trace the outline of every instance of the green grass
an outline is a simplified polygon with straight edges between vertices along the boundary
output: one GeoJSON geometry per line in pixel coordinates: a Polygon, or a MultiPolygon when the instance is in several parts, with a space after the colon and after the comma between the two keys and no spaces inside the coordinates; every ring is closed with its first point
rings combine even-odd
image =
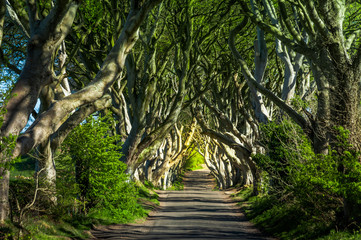
{"type": "Polygon", "coordinates": [[[183,190],[184,188],[183,178],[186,171],[192,171],[196,170],[203,169],[202,163],[203,164],[204,164],[204,160],[203,156],[198,153],[197,151],[193,150],[192,154],[190,156],[186,161],[185,166],[184,164],[183,169],[181,172],[177,177],[177,179],[173,182],[171,187],[167,188],[167,190],[172,190],[176,191],[183,190]]]}
{"type": "Polygon", "coordinates": [[[38,217],[31,216],[24,220],[22,231],[12,223],[8,222],[5,227],[0,228],[0,239],[20,239],[24,240],[39,239],[45,240],[50,239],[86,239],[90,237],[89,231],[83,231],[86,230],[90,230],[90,226],[85,227],[84,225],[80,229],[78,225],[73,225],[72,221],[62,220],[54,220],[46,216],[38,217]]]}
{"type": "MultiPolygon", "coordinates": [[[[75,224],[74,218],[71,218],[58,221],[54,221],[53,219],[42,218],[35,221],[30,219],[26,224],[27,229],[30,233],[29,236],[32,239],[70,239],[68,238],[75,239],[86,239],[91,236],[87,230],[91,229],[90,221],[87,222],[84,218],[80,224],[75,224]]],[[[95,222],[94,220],[91,222],[95,222]]]]}
{"type": "Polygon", "coordinates": [[[31,178],[34,176],[36,160],[30,157],[24,157],[12,164],[10,172],[11,172],[11,179],[14,179],[20,176],[24,177],[25,178],[31,178]]]}
{"type": "Polygon", "coordinates": [[[184,169],[188,171],[192,171],[200,169],[202,169],[202,164],[204,164],[204,157],[197,152],[198,151],[193,150],[192,154],[190,156],[186,161],[184,168],[184,169]]]}
{"type": "Polygon", "coordinates": [[[304,215],[297,202],[291,202],[293,200],[283,201],[267,195],[261,196],[252,196],[252,188],[243,188],[233,195],[233,199],[237,201],[239,205],[250,221],[254,223],[260,229],[268,235],[274,236],[280,239],[290,240],[313,239],[322,240],[357,239],[361,239],[361,232],[350,232],[342,231],[338,232],[332,229],[332,223],[327,223],[321,222],[304,215]]]}
{"type": "Polygon", "coordinates": [[[348,232],[341,232],[331,231],[327,236],[321,237],[316,240],[360,240],[361,238],[361,233],[358,231],[352,233],[348,232]]]}
{"type": "Polygon", "coordinates": [[[183,178],[185,173],[185,171],[182,171],[177,177],[177,179],[173,182],[172,186],[167,189],[168,190],[176,191],[183,190],[184,188],[183,178]]]}
{"type": "Polygon", "coordinates": [[[90,231],[94,226],[101,225],[123,224],[144,219],[148,216],[149,212],[153,210],[159,205],[158,196],[155,192],[148,190],[143,185],[139,191],[140,198],[139,196],[138,202],[142,207],[144,211],[136,216],[131,216],[130,218],[122,219],[115,219],[112,213],[106,210],[101,210],[96,212],[92,212],[87,215],[79,214],[62,214],[61,216],[62,211],[56,212],[58,210],[49,211],[48,215],[28,214],[25,218],[22,225],[23,227],[21,238],[19,238],[19,228],[13,223],[8,222],[6,226],[0,228],[0,239],[78,239],[87,239],[91,236],[90,231]]]}
{"type": "Polygon", "coordinates": [[[138,202],[142,205],[143,209],[144,209],[149,212],[150,211],[155,209],[160,204],[158,198],[159,198],[158,194],[154,191],[153,192],[154,187],[150,185],[146,185],[141,183],[138,183],[137,186],[139,194],[139,197],[138,202]],[[151,186],[151,188],[148,187],[151,186]]]}
{"type": "MultiPolygon", "coordinates": [[[[141,211],[138,211],[133,217],[133,214],[126,214],[127,218],[117,219],[107,210],[100,210],[88,213],[87,215],[68,212],[61,205],[44,213],[40,212],[28,212],[24,218],[22,224],[20,229],[17,223],[8,222],[4,225],[0,227],[0,239],[50,239],[88,239],[90,236],[90,230],[97,225],[104,225],[128,223],[134,221],[138,221],[147,217],[150,211],[154,210],[159,204],[157,193],[152,190],[152,186],[140,184],[136,184],[136,190],[139,196],[137,205],[141,205],[141,211]]],[[[31,200],[33,196],[34,186],[34,182],[33,177],[35,165],[35,160],[28,158],[24,158],[12,165],[10,184],[21,206],[23,206],[31,200]]]]}

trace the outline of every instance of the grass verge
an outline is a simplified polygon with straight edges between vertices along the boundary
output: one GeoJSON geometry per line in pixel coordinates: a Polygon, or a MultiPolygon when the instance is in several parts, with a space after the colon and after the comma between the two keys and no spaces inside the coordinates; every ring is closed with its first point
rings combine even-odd
{"type": "Polygon", "coordinates": [[[259,229],[268,235],[274,236],[280,239],[291,240],[315,239],[320,240],[346,240],[361,239],[361,232],[359,231],[348,232],[335,230],[330,223],[321,222],[304,215],[297,203],[289,200],[275,198],[267,195],[263,196],[252,196],[252,187],[245,187],[236,192],[232,197],[238,204],[249,220],[255,224],[259,229]]]}
{"type": "Polygon", "coordinates": [[[28,213],[24,218],[21,224],[8,221],[2,226],[0,226],[0,239],[12,240],[19,239],[25,240],[36,239],[48,240],[57,239],[87,239],[91,237],[90,231],[96,226],[102,225],[121,224],[137,221],[145,220],[149,213],[159,205],[158,196],[155,192],[141,184],[137,184],[136,187],[139,196],[138,201],[144,211],[140,212],[137,216],[132,216],[131,218],[121,219],[114,219],[111,213],[109,213],[105,210],[86,214],[76,214],[72,213],[64,214],[58,214],[64,212],[56,208],[45,213],[33,211],[28,213]]]}
{"type": "Polygon", "coordinates": [[[178,175],[176,180],[173,182],[171,187],[167,188],[167,190],[177,191],[185,189],[184,188],[184,186],[183,179],[186,171],[184,170],[183,169],[179,175],[178,175]]]}

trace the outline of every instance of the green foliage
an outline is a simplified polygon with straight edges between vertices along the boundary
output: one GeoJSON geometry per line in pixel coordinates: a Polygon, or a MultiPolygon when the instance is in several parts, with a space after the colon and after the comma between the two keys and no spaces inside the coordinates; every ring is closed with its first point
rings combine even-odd
{"type": "Polygon", "coordinates": [[[88,239],[91,237],[88,231],[84,230],[91,230],[91,224],[99,224],[100,222],[92,221],[94,222],[88,221],[87,223],[84,216],[81,224],[73,219],[77,218],[65,218],[62,220],[55,220],[51,218],[46,216],[40,217],[34,217],[26,219],[24,222],[25,230],[20,238],[19,234],[14,234],[14,229],[12,230],[14,238],[10,239],[50,239],[84,239],[88,239]]]}
{"type": "Polygon", "coordinates": [[[18,218],[20,214],[20,209],[24,208],[24,206],[32,201],[34,196],[34,191],[35,187],[34,178],[32,177],[17,176],[16,178],[11,180],[10,183],[10,195],[9,200],[12,207],[11,209],[12,211],[12,220],[17,222],[20,220],[14,218],[18,218]]]}
{"type": "Polygon", "coordinates": [[[259,200],[252,203],[252,215],[253,221],[282,239],[309,239],[326,234],[332,229],[341,229],[346,227],[358,230],[361,217],[361,166],[359,159],[360,155],[349,142],[349,132],[341,127],[336,128],[337,140],[327,155],[316,155],[311,148],[311,144],[299,127],[288,120],[281,123],[270,123],[261,127],[262,133],[262,143],[266,146],[267,154],[263,155],[259,154],[253,157],[254,160],[268,178],[267,195],[259,200]]]}
{"type": "MultiPolygon", "coordinates": [[[[89,239],[89,232],[95,225],[104,225],[115,224],[126,221],[124,218],[120,219],[114,219],[114,213],[105,209],[101,211],[98,210],[98,214],[91,213],[87,215],[71,212],[71,208],[65,208],[66,206],[58,204],[58,207],[52,211],[52,214],[41,215],[37,212],[27,216],[24,220],[22,227],[23,237],[19,238],[19,230],[17,225],[13,225],[10,223],[3,227],[0,227],[0,239],[6,239],[5,236],[9,239],[89,239]]],[[[14,188],[19,193],[20,205],[29,202],[29,198],[33,197],[34,182],[30,179],[18,178],[16,181],[12,180],[11,183],[14,188]]],[[[158,199],[158,195],[154,192],[149,191],[146,187],[137,185],[135,191],[139,193],[139,201],[145,210],[152,210],[159,205],[158,199]]]]}
{"type": "Polygon", "coordinates": [[[99,218],[103,215],[112,216],[113,219],[128,221],[137,216],[145,214],[137,202],[138,192],[126,173],[126,165],[120,161],[121,156],[119,140],[119,136],[113,136],[109,134],[111,123],[111,119],[107,117],[95,119],[91,117],[87,119],[86,123],[79,126],[67,137],[62,146],[62,153],[58,168],[58,186],[59,200],[70,206],[76,201],[78,207],[77,211],[83,212],[99,218]]]}
{"type": "Polygon", "coordinates": [[[0,239],[9,240],[14,238],[14,229],[15,227],[10,226],[12,225],[3,225],[1,226],[0,227],[0,239]]]}
{"type": "MultiPolygon", "coordinates": [[[[148,187],[149,185],[140,183],[138,184],[137,185],[137,189],[139,194],[139,198],[142,203],[144,203],[147,201],[149,201],[156,205],[159,205],[158,196],[158,194],[152,190],[149,190],[154,188],[153,186],[149,187],[148,187]]],[[[152,211],[153,207],[150,207],[145,204],[145,207],[152,211]]],[[[148,183],[149,184],[151,185],[151,183],[147,181],[148,183]]]]}
{"type": "Polygon", "coordinates": [[[183,190],[184,188],[183,178],[184,178],[185,171],[183,170],[184,171],[180,171],[180,172],[177,176],[177,177],[174,182],[173,182],[171,187],[166,190],[177,190],[175,191],[183,190]]]}
{"type": "Polygon", "coordinates": [[[320,240],[356,240],[361,239],[361,233],[358,231],[350,232],[338,231],[340,232],[335,231],[331,231],[331,233],[326,236],[317,239],[320,240]]]}
{"type": "MultiPolygon", "coordinates": [[[[87,26],[91,26],[99,20],[104,21],[104,17],[108,14],[106,10],[103,5],[102,1],[92,0],[83,0],[83,2],[80,6],[79,11],[80,16],[81,14],[81,19],[86,25],[87,26]]],[[[110,27],[109,25],[99,24],[93,29],[91,30],[95,32],[95,33],[99,34],[105,29],[110,27]]]]}
{"type": "Polygon", "coordinates": [[[12,175],[10,183],[10,201],[12,208],[12,221],[0,228],[0,239],[89,239],[88,231],[95,225],[105,225],[129,222],[135,219],[144,217],[148,211],[152,210],[159,204],[157,194],[148,190],[144,185],[137,185],[130,181],[125,173],[126,165],[118,160],[121,156],[118,137],[110,135],[111,121],[109,117],[95,119],[91,117],[83,124],[75,129],[68,137],[56,157],[57,171],[57,197],[58,203],[56,207],[43,212],[37,210],[41,203],[35,203],[35,209],[29,209],[23,219],[20,227],[16,224],[20,209],[33,200],[35,187],[34,180],[30,173],[34,166],[34,160],[30,158],[24,158],[20,161],[12,164],[12,175]],[[83,183],[89,184],[84,188],[83,183]],[[82,189],[87,190],[82,193],[82,189]]]}
{"type": "Polygon", "coordinates": [[[82,5],[80,6],[80,10],[84,15],[85,19],[90,22],[94,22],[100,17],[102,17],[104,13],[104,9],[101,1],[89,0],[84,0],[82,5]]]}
{"type": "Polygon", "coordinates": [[[266,195],[262,196],[252,196],[252,188],[248,187],[240,190],[240,191],[233,195],[233,197],[243,209],[249,219],[264,231],[273,235],[281,239],[287,239],[291,240],[298,239],[311,239],[328,240],[349,239],[360,239],[361,235],[359,231],[350,231],[352,232],[330,230],[332,223],[330,223],[326,226],[311,220],[313,216],[305,216],[302,210],[302,206],[295,202],[289,202],[281,201],[273,196],[266,195]]]}
{"type": "MultiPolygon", "coordinates": [[[[15,149],[17,136],[11,134],[8,136],[0,136],[0,151],[1,155],[0,160],[0,168],[9,169],[10,169],[11,164],[12,162],[18,160],[16,159],[12,159],[12,153],[14,149],[15,149]],[[12,160],[14,161],[9,161],[12,160]]],[[[1,128],[4,122],[4,117],[7,111],[6,108],[7,102],[9,101],[10,97],[9,91],[4,93],[3,92],[0,98],[0,128],[1,128]]]]}
{"type": "Polygon", "coordinates": [[[333,211],[336,213],[336,218],[337,224],[343,224],[347,222],[361,221],[361,212],[358,210],[361,206],[361,165],[359,161],[359,154],[348,141],[349,137],[349,131],[341,127],[336,128],[338,133],[337,138],[338,141],[332,149],[330,147],[328,155],[320,155],[300,165],[300,171],[295,174],[299,184],[295,186],[295,191],[299,197],[303,196],[310,191],[314,192],[313,199],[307,198],[301,198],[308,204],[310,200],[317,206],[321,213],[333,211]],[[345,216],[343,211],[350,211],[350,216],[345,216]],[[308,182],[305,186],[304,182],[308,182]]]}
{"type": "Polygon", "coordinates": [[[297,109],[305,109],[309,107],[309,102],[307,102],[303,100],[302,99],[299,95],[295,95],[293,99],[291,100],[291,104],[297,109]]]}
{"type": "Polygon", "coordinates": [[[202,169],[202,164],[204,164],[204,157],[197,152],[198,151],[193,150],[191,154],[187,159],[184,166],[184,169],[189,171],[193,171],[198,169],[202,169]]]}
{"type": "Polygon", "coordinates": [[[10,175],[11,179],[22,178],[29,178],[33,179],[34,177],[34,173],[36,165],[36,161],[35,159],[28,156],[23,156],[16,161],[12,163],[10,173],[12,174],[10,175]]]}
{"type": "Polygon", "coordinates": [[[269,124],[261,126],[262,138],[262,142],[266,147],[267,151],[267,155],[259,154],[253,156],[253,159],[262,170],[267,173],[270,178],[271,184],[271,190],[275,192],[284,192],[290,190],[289,187],[294,185],[298,180],[295,177],[294,173],[299,172],[300,168],[303,163],[315,158],[315,154],[312,150],[311,144],[303,133],[301,128],[290,121],[284,121],[280,124],[271,121],[269,124]]]}
{"type": "Polygon", "coordinates": [[[312,216],[306,216],[302,211],[302,207],[297,201],[291,200],[293,201],[278,198],[274,195],[252,196],[252,188],[248,187],[243,189],[234,196],[234,198],[246,213],[248,219],[249,219],[265,232],[274,236],[280,239],[294,240],[297,239],[314,239],[318,236],[327,234],[330,224],[326,226],[320,224],[312,220],[312,216]]]}
{"type": "MultiPolygon", "coordinates": [[[[97,214],[92,213],[87,215],[81,214],[69,214],[65,213],[58,218],[54,218],[54,216],[44,216],[42,217],[29,219],[25,222],[26,228],[30,233],[31,239],[90,239],[89,231],[98,225],[104,225],[115,224],[126,221],[124,218],[120,219],[115,219],[112,211],[105,209],[98,211],[97,214]]],[[[155,192],[151,191],[141,184],[135,184],[135,190],[138,194],[138,200],[142,206],[147,211],[152,210],[159,205],[158,196],[155,192]]],[[[128,218],[128,220],[132,218],[128,218]]]]}

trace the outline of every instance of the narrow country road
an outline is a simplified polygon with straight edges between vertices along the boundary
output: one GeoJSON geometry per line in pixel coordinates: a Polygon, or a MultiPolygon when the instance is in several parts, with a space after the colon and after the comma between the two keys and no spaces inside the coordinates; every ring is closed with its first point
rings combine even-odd
{"type": "Polygon", "coordinates": [[[142,239],[146,240],[157,239],[161,240],[184,239],[235,239],[239,240],[258,239],[271,239],[263,236],[251,223],[247,221],[244,215],[240,213],[224,192],[218,191],[212,191],[213,179],[209,174],[209,170],[197,170],[199,171],[188,172],[184,179],[185,183],[185,187],[184,191],[159,191],[161,205],[160,209],[151,216],[145,223],[141,224],[120,225],[110,226],[103,229],[92,232],[95,239],[142,239]]]}

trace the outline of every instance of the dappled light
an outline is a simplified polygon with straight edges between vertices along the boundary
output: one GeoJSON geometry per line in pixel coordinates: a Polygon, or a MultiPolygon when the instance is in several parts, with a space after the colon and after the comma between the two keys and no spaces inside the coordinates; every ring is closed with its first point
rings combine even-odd
{"type": "Polygon", "coordinates": [[[162,208],[151,216],[148,220],[147,225],[140,224],[130,225],[126,227],[114,228],[109,228],[105,230],[94,231],[93,235],[98,239],[102,239],[120,236],[125,239],[204,239],[265,239],[259,231],[251,224],[246,220],[245,216],[236,209],[233,202],[229,200],[223,192],[213,191],[215,184],[214,179],[211,175],[208,169],[189,172],[184,176],[184,191],[165,191],[159,192],[160,196],[164,196],[159,198],[162,208]]]}
{"type": "Polygon", "coordinates": [[[0,239],[273,239],[361,239],[361,223],[361,99],[360,82],[361,68],[360,1],[332,0],[317,1],[225,0],[0,0],[0,239]]]}

